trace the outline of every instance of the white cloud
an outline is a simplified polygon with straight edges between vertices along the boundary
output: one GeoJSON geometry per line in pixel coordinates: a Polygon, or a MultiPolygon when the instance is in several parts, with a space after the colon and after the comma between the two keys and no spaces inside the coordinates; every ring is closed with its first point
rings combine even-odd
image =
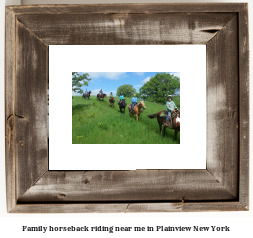
{"type": "Polygon", "coordinates": [[[78,96],[83,95],[76,92],[72,91],[72,96],[78,96]]]}
{"type": "Polygon", "coordinates": [[[169,74],[173,75],[179,78],[180,78],[180,73],[178,72],[169,72],[169,74]]]}
{"type": "Polygon", "coordinates": [[[94,79],[90,81],[89,80],[89,84],[99,85],[97,82],[101,80],[94,80],[94,79]]]}
{"type": "Polygon", "coordinates": [[[91,95],[97,95],[101,89],[94,89],[93,91],[92,89],[91,95]]]}
{"type": "Polygon", "coordinates": [[[148,77],[143,80],[142,79],[142,83],[145,83],[149,81],[151,77],[148,77]]]}
{"type": "Polygon", "coordinates": [[[142,85],[136,85],[132,87],[137,88],[144,86],[142,85]]]}
{"type": "Polygon", "coordinates": [[[125,76],[126,72],[90,72],[88,73],[90,78],[94,79],[98,79],[98,78],[102,77],[112,80],[117,80],[121,78],[123,76],[125,76]]]}

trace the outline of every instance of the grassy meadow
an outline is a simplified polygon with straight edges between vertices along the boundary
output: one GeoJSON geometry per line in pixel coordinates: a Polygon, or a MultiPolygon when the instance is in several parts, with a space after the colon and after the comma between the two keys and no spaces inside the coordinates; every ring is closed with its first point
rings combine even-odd
{"type": "MultiPolygon", "coordinates": [[[[174,130],[167,128],[165,137],[160,136],[159,127],[156,118],[152,119],[148,118],[147,115],[153,114],[166,109],[165,105],[156,104],[151,102],[145,101],[146,110],[141,115],[139,121],[136,121],[136,116],[129,116],[128,108],[126,108],[126,112],[120,113],[118,105],[119,97],[115,97],[114,109],[109,104],[109,97],[105,98],[104,101],[98,101],[95,96],[91,96],[90,99],[84,99],[80,96],[72,96],[72,143],[75,144],[180,144],[180,131],[178,134],[178,138],[176,141],[174,135],[174,130]]],[[[180,96],[174,96],[173,100],[180,111],[180,96]]],[[[131,98],[125,98],[128,105],[131,103],[131,98]]]]}

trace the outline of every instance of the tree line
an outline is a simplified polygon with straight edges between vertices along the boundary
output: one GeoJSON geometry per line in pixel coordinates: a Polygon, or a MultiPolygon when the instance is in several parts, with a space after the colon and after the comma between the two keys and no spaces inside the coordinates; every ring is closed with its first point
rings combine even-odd
{"type": "MultiPolygon", "coordinates": [[[[134,93],[139,98],[152,102],[161,103],[166,103],[168,95],[174,95],[176,91],[180,89],[180,79],[176,76],[165,72],[163,73],[158,73],[154,76],[139,89],[139,93],[137,93],[135,88],[131,85],[127,84],[121,86],[117,88],[117,97],[122,93],[126,97],[132,97],[134,93]]],[[[88,73],[80,74],[76,72],[72,72],[72,90],[78,93],[83,94],[82,86],[88,86],[88,82],[91,80],[88,73]]]]}
{"type": "Polygon", "coordinates": [[[81,87],[86,86],[88,86],[88,81],[89,81],[92,79],[87,77],[90,75],[87,73],[79,74],[81,73],[76,72],[72,72],[72,91],[77,92],[75,93],[83,94],[84,92],[81,88],[81,87]]]}
{"type": "Polygon", "coordinates": [[[180,80],[177,76],[169,74],[170,73],[157,73],[155,76],[151,77],[149,81],[144,84],[139,90],[139,93],[137,93],[135,88],[131,85],[127,84],[120,86],[117,90],[117,96],[119,96],[121,92],[122,94],[127,97],[131,97],[135,93],[137,97],[151,102],[162,103],[166,103],[168,94],[169,95],[174,95],[176,91],[180,89],[180,80]]]}

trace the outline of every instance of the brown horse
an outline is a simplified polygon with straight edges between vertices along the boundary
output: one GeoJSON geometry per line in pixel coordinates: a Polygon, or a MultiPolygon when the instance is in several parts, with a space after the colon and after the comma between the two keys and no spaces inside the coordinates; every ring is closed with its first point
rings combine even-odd
{"type": "Polygon", "coordinates": [[[114,97],[110,97],[109,100],[110,106],[114,107],[114,103],[115,101],[114,97]]]}
{"type": "Polygon", "coordinates": [[[107,95],[106,94],[102,94],[101,96],[100,92],[98,95],[97,93],[97,98],[99,101],[101,97],[102,99],[103,101],[106,96],[107,98],[107,95]]]}
{"type": "Polygon", "coordinates": [[[89,99],[91,92],[90,90],[89,92],[85,93],[83,93],[82,98],[85,99],[86,99],[86,97],[89,99]]]}
{"type": "MultiPolygon", "coordinates": [[[[167,126],[165,126],[166,116],[167,113],[169,112],[166,109],[155,114],[149,115],[147,116],[151,119],[155,118],[156,116],[160,129],[160,133],[164,135],[163,136],[165,135],[165,131],[167,126]],[[160,116],[161,113],[164,113],[165,115],[165,116],[160,116]],[[164,126],[163,129],[163,134],[162,131],[162,125],[164,126]]],[[[175,131],[175,140],[177,140],[177,135],[180,130],[180,111],[177,110],[177,111],[172,112],[169,121],[173,122],[168,126],[169,128],[170,129],[174,129],[175,131]]]]}
{"type": "MultiPolygon", "coordinates": [[[[136,114],[136,120],[138,121],[140,117],[141,112],[142,113],[141,109],[142,107],[145,111],[146,108],[144,102],[145,101],[141,101],[141,102],[134,106],[134,107],[130,115],[130,116],[136,114]]],[[[130,112],[132,104],[131,104],[127,107],[129,108],[129,112],[130,112]]]]}

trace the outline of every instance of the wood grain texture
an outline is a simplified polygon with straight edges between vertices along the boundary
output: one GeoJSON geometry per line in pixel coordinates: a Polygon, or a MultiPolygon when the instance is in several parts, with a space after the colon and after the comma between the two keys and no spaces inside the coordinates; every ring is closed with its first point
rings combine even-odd
{"type": "Polygon", "coordinates": [[[17,198],[20,196],[36,182],[48,169],[47,154],[48,147],[47,146],[47,74],[47,46],[40,40],[36,38],[32,32],[25,28],[23,24],[17,21],[16,26],[17,31],[16,52],[17,57],[16,74],[15,111],[16,115],[15,124],[15,140],[17,164],[16,170],[17,182],[17,198]]]}
{"type": "Polygon", "coordinates": [[[127,13],[134,14],[138,13],[147,14],[173,13],[175,14],[180,13],[197,13],[218,12],[222,13],[231,12],[237,12],[244,8],[247,4],[241,3],[193,3],[189,4],[181,3],[156,3],[154,4],[102,4],[64,5],[42,5],[36,6],[32,5],[20,6],[13,6],[9,7],[16,15],[35,14],[86,14],[103,13],[107,14],[122,13],[127,13]]]}
{"type": "Polygon", "coordinates": [[[67,171],[63,172],[57,171],[58,172],[49,171],[31,188],[23,196],[19,198],[19,202],[46,202],[97,201],[156,201],[163,200],[180,201],[183,199],[188,201],[221,200],[232,200],[236,198],[206,170],[154,170],[150,171],[146,170],[139,170],[135,171],[99,171],[75,172],[67,171]]]}
{"type": "Polygon", "coordinates": [[[248,207],[249,205],[249,151],[249,97],[249,50],[248,15],[248,6],[249,5],[245,4],[243,9],[238,13],[239,25],[239,79],[239,126],[239,156],[240,160],[239,169],[239,200],[244,206],[248,207]]]}
{"type": "Polygon", "coordinates": [[[14,130],[15,118],[14,103],[13,96],[15,91],[14,86],[15,88],[15,66],[16,68],[15,61],[16,56],[15,53],[15,16],[13,12],[6,8],[6,21],[5,32],[6,36],[5,45],[6,52],[7,52],[5,60],[5,143],[6,165],[6,185],[7,207],[7,211],[10,211],[16,204],[16,196],[15,191],[16,187],[15,174],[15,158],[14,137],[15,135],[14,130]]]}
{"type": "Polygon", "coordinates": [[[169,203],[171,204],[165,203],[157,203],[151,204],[153,203],[133,204],[129,204],[126,210],[126,212],[201,212],[222,211],[245,211],[247,210],[241,203],[237,202],[232,202],[226,201],[228,202],[206,202],[198,203],[200,202],[190,203],[187,202],[183,203],[169,203]]]}
{"type": "Polygon", "coordinates": [[[29,29],[47,45],[122,45],[165,44],[205,44],[217,34],[232,18],[236,16],[236,13],[218,14],[210,13],[204,14],[116,14],[70,14],[64,15],[58,14],[52,15],[28,15],[18,16],[18,20],[24,24],[29,29]]]}
{"type": "Polygon", "coordinates": [[[56,212],[143,212],[226,211],[248,210],[249,142],[249,61],[247,4],[213,4],[149,4],[101,5],[62,5],[6,7],[6,159],[7,199],[9,212],[35,213],[56,212]],[[126,171],[48,171],[48,57],[48,44],[178,44],[180,43],[207,44],[207,170],[148,170],[126,171]]]}
{"type": "Polygon", "coordinates": [[[239,146],[238,141],[239,136],[238,132],[239,114],[239,107],[238,103],[239,97],[238,82],[238,38],[237,17],[235,16],[207,45],[207,169],[221,184],[236,197],[238,197],[238,178],[239,166],[238,162],[239,146]]]}
{"type": "Polygon", "coordinates": [[[162,202],[158,203],[103,203],[63,204],[52,204],[48,203],[36,204],[26,204],[18,205],[10,212],[15,213],[129,213],[156,212],[202,212],[209,211],[207,212],[222,211],[246,211],[245,207],[241,203],[237,202],[209,202],[181,203],[183,202],[166,203],[162,202]]]}

